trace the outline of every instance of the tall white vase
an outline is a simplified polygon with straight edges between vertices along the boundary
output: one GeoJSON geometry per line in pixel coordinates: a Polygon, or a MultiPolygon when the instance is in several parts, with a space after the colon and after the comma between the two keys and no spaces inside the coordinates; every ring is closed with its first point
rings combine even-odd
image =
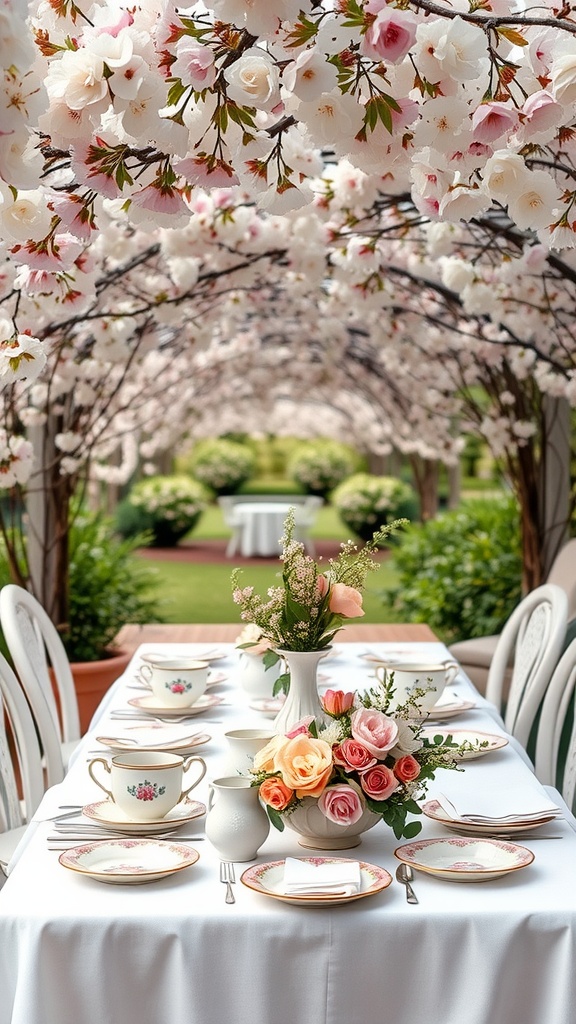
{"type": "Polygon", "coordinates": [[[290,675],[290,686],[286,700],[278,714],[274,720],[273,727],[275,733],[281,735],[287,732],[304,717],[312,716],[323,723],[326,719],[319,697],[317,687],[317,668],[320,661],[331,648],[327,647],[321,650],[303,652],[277,649],[278,653],[285,659],[290,675]]]}

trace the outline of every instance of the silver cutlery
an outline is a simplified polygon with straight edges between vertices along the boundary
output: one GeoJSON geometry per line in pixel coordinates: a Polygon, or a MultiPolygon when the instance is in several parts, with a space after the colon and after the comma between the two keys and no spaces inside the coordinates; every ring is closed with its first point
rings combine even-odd
{"type": "Polygon", "coordinates": [[[80,815],[82,812],[82,806],[78,805],[78,806],[71,809],[45,819],[43,820],[54,822],[54,823],[64,821],[80,815]]]}
{"type": "Polygon", "coordinates": [[[235,900],[232,885],[235,881],[235,875],[234,864],[230,862],[220,861],[220,882],[226,885],[225,904],[234,904],[235,900]]]}
{"type": "Polygon", "coordinates": [[[406,887],[406,899],[409,904],[418,904],[418,900],[410,883],[413,879],[413,871],[411,866],[401,862],[396,871],[396,877],[398,882],[406,887]]]}

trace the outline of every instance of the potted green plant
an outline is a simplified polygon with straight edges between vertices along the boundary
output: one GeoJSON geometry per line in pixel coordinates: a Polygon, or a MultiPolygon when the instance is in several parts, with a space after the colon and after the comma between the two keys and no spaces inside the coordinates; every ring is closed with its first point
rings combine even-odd
{"type": "Polygon", "coordinates": [[[125,500],[116,509],[116,527],[121,536],[130,538],[146,532],[150,535],[152,547],[173,547],[194,528],[211,499],[211,493],[203,484],[185,475],[155,476],[136,483],[125,500]]]}

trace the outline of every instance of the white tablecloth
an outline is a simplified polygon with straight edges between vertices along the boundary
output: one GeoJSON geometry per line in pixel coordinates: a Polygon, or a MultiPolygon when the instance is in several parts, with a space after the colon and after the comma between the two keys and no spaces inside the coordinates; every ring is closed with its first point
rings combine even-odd
{"type": "Polygon", "coordinates": [[[244,557],[259,556],[277,556],[281,549],[280,541],[283,534],[285,518],[290,508],[290,503],[258,502],[237,503],[234,509],[234,515],[240,523],[240,552],[244,557]]]}
{"type": "MultiPolygon", "coordinates": [[[[420,905],[407,905],[403,888],[395,882],[380,895],[341,907],[316,909],[285,905],[235,884],[236,905],[224,904],[225,887],[218,880],[218,856],[207,840],[198,843],[199,863],[178,875],[144,886],[108,886],[67,872],[45,845],[50,823],[33,823],[0,896],[0,1024],[420,1024],[570,1024],[575,1020],[576,838],[573,819],[553,823],[562,840],[522,842],[536,852],[534,864],[512,876],[478,884],[456,884],[417,874],[414,882],[420,905]]],[[[235,684],[237,654],[230,646],[227,661],[217,664],[230,678],[213,691],[226,697],[226,705],[193,720],[214,737],[205,748],[209,779],[218,777],[227,756],[221,733],[232,727],[267,726],[269,722],[250,708],[235,684]]],[[[86,737],[64,782],[46,797],[44,808],[101,799],[86,770],[87,751],[95,749],[94,731],[86,737]]],[[[470,787],[481,787],[485,766],[500,767],[503,787],[522,787],[530,778],[529,769],[512,745],[465,766],[470,787]]],[[[339,657],[323,666],[324,686],[364,687],[369,681],[369,666],[358,657],[361,645],[338,645],[339,657]]],[[[396,841],[387,826],[379,825],[364,835],[361,846],[347,855],[382,865],[394,875],[396,841]]],[[[293,832],[272,832],[258,855],[259,862],[304,854],[293,832]]],[[[479,697],[477,707],[452,724],[492,732],[504,731],[495,711],[479,697]]],[[[122,706],[138,692],[125,688],[135,678],[132,666],[100,709],[100,726],[112,706],[122,706]]],[[[440,645],[418,645],[418,661],[446,653],[440,645]]],[[[447,835],[442,828],[424,819],[423,835],[447,835]]],[[[472,693],[467,679],[459,679],[455,686],[461,695],[472,693]]],[[[207,780],[193,794],[206,801],[207,780]]],[[[408,645],[394,644],[394,651],[405,651],[408,645]]]]}

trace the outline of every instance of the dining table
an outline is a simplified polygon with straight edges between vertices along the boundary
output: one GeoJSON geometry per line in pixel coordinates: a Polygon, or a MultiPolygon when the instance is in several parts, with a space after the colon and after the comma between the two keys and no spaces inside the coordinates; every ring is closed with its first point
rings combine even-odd
{"type": "MultiPolygon", "coordinates": [[[[152,626],[125,632],[136,646],[128,668],[107,693],[74,754],[63,782],[47,791],[14,856],[0,898],[0,1024],[418,1024],[573,1024],[576,1013],[576,822],[557,791],[541,787],[524,752],[506,731],[497,709],[481,696],[461,669],[449,687],[448,706],[457,710],[433,726],[498,737],[495,747],[459,764],[459,771],[439,770],[423,800],[461,791],[471,801],[509,793],[521,803],[532,798],[552,801],[560,812],[550,823],[513,840],[534,855],[526,867],[483,882],[448,880],[416,869],[412,883],[419,903],[407,903],[405,886],[396,881],[397,849],[406,845],[383,821],[363,834],[360,846],[334,854],[390,873],[390,885],[364,897],[330,904],[289,903],[244,884],[243,873],[292,858],[322,857],[326,852],[302,848],[297,832],[272,828],[252,861],[234,864],[233,903],[226,901],[227,886],[220,882],[220,854],[206,837],[203,812],[171,833],[174,842],[186,834],[186,847],[200,854],[195,864],[145,885],[105,884],[60,864],[66,838],[55,841],[55,817],[68,807],[91,807],[104,796],[87,772],[90,759],[111,756],[106,740],[142,723],[142,654],[211,658],[207,708],[185,724],[208,738],[193,751],[206,761],[207,774],[190,796],[206,807],[212,782],[228,772],[230,753],[224,733],[232,729],[274,730],[273,712],[241,690],[240,653],[228,628],[193,632],[152,626]]],[[[378,685],[377,666],[391,660],[430,664],[450,660],[449,652],[427,627],[365,627],[360,634],[343,630],[319,668],[318,689],[364,690],[378,685]]],[[[423,814],[420,838],[453,838],[456,833],[428,814],[423,814]]]]}

